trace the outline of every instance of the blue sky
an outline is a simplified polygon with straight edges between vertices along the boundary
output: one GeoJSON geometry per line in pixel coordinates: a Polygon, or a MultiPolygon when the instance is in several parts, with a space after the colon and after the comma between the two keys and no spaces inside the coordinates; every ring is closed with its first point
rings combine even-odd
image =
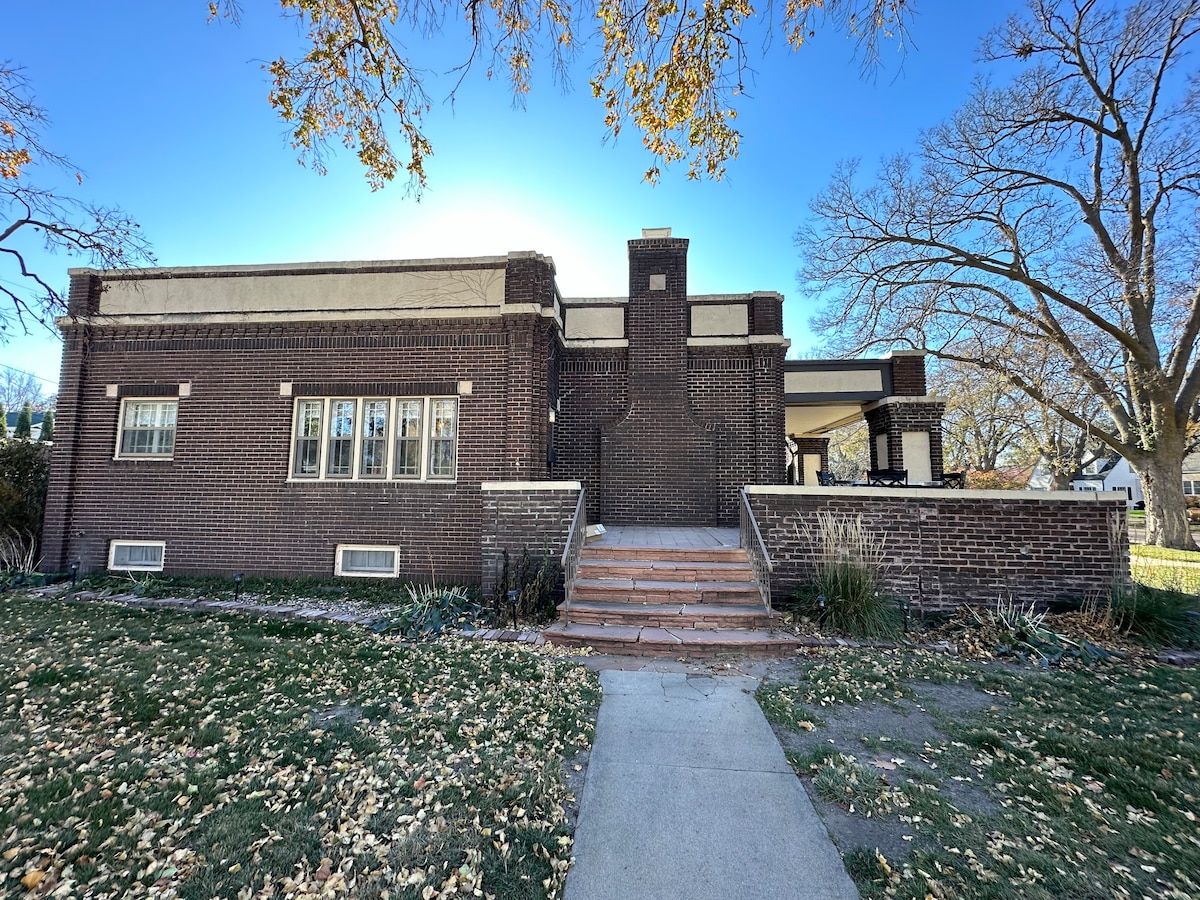
{"type": "MultiPolygon", "coordinates": [[[[982,34],[1025,5],[1017,0],[921,0],[912,29],[913,44],[905,55],[885,42],[883,70],[863,78],[852,40],[829,26],[794,54],[776,34],[739,109],[743,151],[721,183],[687,181],[683,167],[668,169],[655,187],[640,180],[651,161],[632,130],[605,144],[602,107],[587,88],[585,49],[568,94],[554,83],[548,66],[534,70],[534,87],[524,110],[514,109],[504,81],[486,81],[482,68],[469,77],[453,106],[443,102],[455,78],[434,76],[427,86],[435,105],[425,124],[436,154],[426,164],[430,185],[418,204],[399,185],[372,193],[353,154],[338,155],[324,178],[300,166],[266,100],[269,82],[261,64],[296,47],[297,33],[270,2],[245,1],[243,24],[206,23],[206,3],[194,0],[57,1],[6,9],[0,56],[24,68],[52,122],[45,138],[86,175],[74,194],[99,203],[120,205],[141,223],[162,266],[505,254],[512,250],[535,250],[555,258],[560,289],[570,297],[626,294],[626,242],[644,227],[672,227],[676,236],[691,238],[688,273],[693,294],[775,290],[785,294],[785,329],[797,354],[820,351],[807,326],[816,302],[797,286],[793,235],[839,159],[859,156],[869,167],[881,157],[913,146],[922,128],[934,125],[961,104],[977,71],[976,50],[982,34]]],[[[54,338],[44,334],[11,337],[0,349],[0,361],[57,382],[60,353],[54,338]]],[[[455,63],[442,41],[431,50],[414,39],[409,52],[436,75],[455,63]]],[[[33,260],[53,284],[65,286],[67,268],[83,262],[33,253],[33,260]]]]}

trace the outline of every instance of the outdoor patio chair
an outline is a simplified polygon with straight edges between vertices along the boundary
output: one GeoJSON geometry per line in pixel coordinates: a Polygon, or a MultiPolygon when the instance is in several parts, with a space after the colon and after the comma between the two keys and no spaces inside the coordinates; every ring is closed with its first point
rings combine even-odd
{"type": "Polygon", "coordinates": [[[867,471],[867,485],[872,486],[885,486],[890,487],[907,485],[907,470],[895,469],[880,469],[867,471]]]}
{"type": "Polygon", "coordinates": [[[834,486],[837,484],[837,480],[832,472],[818,470],[816,474],[819,486],[834,486]]]}
{"type": "Polygon", "coordinates": [[[966,477],[966,472],[945,472],[942,477],[942,487],[949,489],[965,489],[966,477]]]}

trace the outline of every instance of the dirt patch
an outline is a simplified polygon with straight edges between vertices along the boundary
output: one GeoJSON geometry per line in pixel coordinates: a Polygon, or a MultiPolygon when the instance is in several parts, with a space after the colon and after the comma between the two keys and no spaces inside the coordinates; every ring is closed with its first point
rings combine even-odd
{"type": "MultiPolygon", "coordinates": [[[[841,706],[818,711],[824,723],[810,730],[791,730],[772,724],[783,747],[801,761],[817,759],[824,755],[840,754],[853,760],[844,764],[858,773],[864,770],[868,789],[878,794],[915,780],[926,785],[935,781],[940,797],[971,817],[998,812],[1000,805],[977,784],[940,776],[936,755],[929,750],[950,740],[940,723],[999,705],[1005,700],[965,685],[922,683],[908,685],[916,696],[891,702],[841,706]]],[[[851,800],[837,803],[816,788],[812,774],[801,773],[801,781],[836,845],[844,853],[859,847],[879,851],[890,860],[904,859],[911,850],[929,846],[912,825],[904,821],[904,810],[868,814],[851,800]]],[[[767,676],[779,680],[802,676],[781,666],[767,676]]]]}
{"type": "Polygon", "coordinates": [[[563,780],[568,790],[568,795],[562,804],[570,828],[573,833],[577,826],[581,801],[586,780],[591,751],[585,750],[571,758],[564,760],[562,764],[562,772],[563,780]]]}

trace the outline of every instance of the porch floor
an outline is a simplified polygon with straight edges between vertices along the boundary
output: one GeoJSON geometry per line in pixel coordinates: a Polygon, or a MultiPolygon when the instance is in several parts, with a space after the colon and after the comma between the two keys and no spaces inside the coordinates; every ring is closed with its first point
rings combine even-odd
{"type": "Polygon", "coordinates": [[[735,528],[704,527],[606,526],[606,533],[601,537],[588,540],[587,547],[681,548],[686,549],[723,549],[738,548],[740,544],[739,530],[735,528]]]}

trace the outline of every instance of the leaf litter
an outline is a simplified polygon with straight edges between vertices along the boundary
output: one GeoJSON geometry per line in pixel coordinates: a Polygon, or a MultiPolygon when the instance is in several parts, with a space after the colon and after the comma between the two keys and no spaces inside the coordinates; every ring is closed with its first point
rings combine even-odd
{"type": "Polygon", "coordinates": [[[1063,669],[964,660],[923,652],[842,649],[812,650],[794,663],[777,665],[764,681],[757,697],[820,811],[864,897],[939,898],[1188,898],[1200,895],[1200,704],[1200,671],[1150,665],[1134,660],[1063,669]]]}
{"type": "Polygon", "coordinates": [[[564,763],[590,748],[599,693],[596,677],[581,667],[522,647],[455,640],[413,645],[332,624],[289,622],[5,598],[0,608],[0,896],[61,897],[413,898],[559,896],[571,859],[570,792],[562,776],[564,763]]]}

